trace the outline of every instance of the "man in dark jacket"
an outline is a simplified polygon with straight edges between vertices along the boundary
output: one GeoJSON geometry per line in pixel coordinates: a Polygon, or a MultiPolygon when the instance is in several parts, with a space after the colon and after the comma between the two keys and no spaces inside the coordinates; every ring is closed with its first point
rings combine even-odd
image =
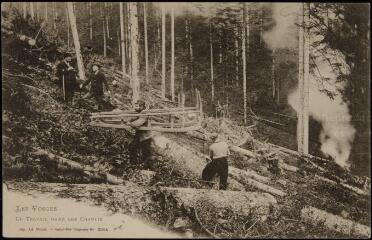
{"type": "Polygon", "coordinates": [[[91,85],[90,92],[86,94],[83,98],[88,98],[93,97],[97,103],[99,111],[103,109],[104,102],[103,98],[104,94],[103,87],[104,84],[108,94],[110,94],[110,93],[107,81],[104,75],[100,70],[100,65],[96,63],[92,65],[92,68],[93,72],[87,81],[80,85],[81,90],[83,88],[90,83],[91,85]]]}
{"type": "MultiPolygon", "coordinates": [[[[130,157],[134,163],[140,153],[145,168],[150,168],[152,161],[152,153],[151,144],[153,135],[152,131],[146,130],[140,130],[139,128],[143,126],[147,126],[148,120],[148,116],[139,116],[137,118],[127,122],[128,125],[136,129],[134,139],[130,147],[130,157]]],[[[145,102],[139,99],[134,105],[134,109],[137,113],[141,113],[145,108],[145,102]]]]}
{"type": "Polygon", "coordinates": [[[72,63],[72,57],[68,56],[62,60],[57,66],[57,70],[58,84],[62,92],[63,98],[65,102],[73,104],[73,98],[75,90],[76,92],[77,82],[77,74],[75,69],[73,68],[72,63]]]}

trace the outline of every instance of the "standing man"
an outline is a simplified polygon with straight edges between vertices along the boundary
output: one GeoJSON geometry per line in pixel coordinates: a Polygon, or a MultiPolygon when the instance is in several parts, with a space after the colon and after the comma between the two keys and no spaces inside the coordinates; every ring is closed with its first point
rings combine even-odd
{"type": "Polygon", "coordinates": [[[89,92],[82,98],[88,98],[93,97],[95,100],[98,106],[98,111],[102,111],[104,103],[103,97],[104,97],[103,85],[105,85],[106,90],[109,95],[110,93],[107,81],[104,75],[100,70],[100,66],[101,67],[98,63],[94,63],[92,66],[92,71],[94,72],[90,75],[89,79],[79,86],[81,90],[83,88],[90,83],[91,85],[90,92],[89,92]]]}
{"type": "MultiPolygon", "coordinates": [[[[135,162],[140,152],[140,154],[144,163],[144,168],[148,169],[151,165],[152,157],[152,153],[151,144],[153,135],[152,131],[146,130],[140,130],[139,128],[147,125],[148,121],[148,116],[140,116],[135,119],[131,121],[127,122],[127,124],[136,130],[135,135],[130,147],[130,156],[132,161],[135,162]]],[[[141,113],[142,111],[146,109],[145,102],[139,99],[134,105],[134,109],[137,113],[141,113]]]]}
{"type": "Polygon", "coordinates": [[[72,59],[70,56],[66,56],[57,66],[57,70],[58,84],[62,92],[63,98],[64,101],[68,103],[73,103],[73,98],[77,85],[77,73],[75,69],[73,68],[72,63],[72,59]]]}
{"type": "Polygon", "coordinates": [[[219,187],[220,190],[227,190],[228,168],[228,157],[230,154],[229,149],[227,143],[220,138],[218,134],[213,134],[211,137],[212,143],[209,148],[209,153],[211,161],[206,166],[203,170],[202,175],[202,179],[205,181],[211,181],[216,174],[218,174],[220,178],[219,187]]]}

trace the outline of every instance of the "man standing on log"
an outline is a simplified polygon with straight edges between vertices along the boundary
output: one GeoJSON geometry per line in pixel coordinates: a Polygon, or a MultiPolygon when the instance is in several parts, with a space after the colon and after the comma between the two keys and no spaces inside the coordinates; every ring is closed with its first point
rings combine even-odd
{"type": "Polygon", "coordinates": [[[73,98],[77,85],[77,73],[75,69],[73,68],[72,63],[72,59],[70,56],[66,56],[64,60],[57,65],[57,70],[58,84],[61,90],[62,90],[63,100],[68,103],[73,103],[73,98]]]}
{"type": "Polygon", "coordinates": [[[98,111],[102,111],[104,104],[103,96],[104,98],[104,95],[103,86],[104,84],[108,94],[110,94],[110,93],[107,81],[104,75],[100,70],[100,66],[101,67],[98,63],[94,63],[92,66],[93,73],[90,75],[89,79],[79,86],[81,90],[83,88],[90,83],[91,85],[90,92],[83,96],[83,98],[88,98],[93,97],[95,100],[98,106],[98,111]]]}
{"type": "Polygon", "coordinates": [[[228,168],[228,157],[230,153],[227,143],[220,138],[218,134],[213,134],[211,137],[212,143],[209,148],[209,153],[211,161],[206,166],[203,170],[202,175],[202,179],[205,181],[211,181],[216,174],[218,174],[220,178],[219,189],[222,190],[227,190],[228,168]]]}
{"type": "MultiPolygon", "coordinates": [[[[131,121],[127,122],[127,124],[136,130],[135,135],[130,147],[130,157],[132,161],[136,160],[139,153],[141,153],[142,160],[144,163],[144,168],[146,169],[150,168],[152,159],[153,158],[152,153],[151,145],[152,139],[152,135],[153,137],[152,131],[146,130],[140,130],[139,128],[147,125],[148,121],[148,116],[140,116],[135,119],[131,121]]],[[[142,111],[146,109],[145,102],[139,99],[134,105],[134,109],[137,113],[141,113],[142,111]]]]}

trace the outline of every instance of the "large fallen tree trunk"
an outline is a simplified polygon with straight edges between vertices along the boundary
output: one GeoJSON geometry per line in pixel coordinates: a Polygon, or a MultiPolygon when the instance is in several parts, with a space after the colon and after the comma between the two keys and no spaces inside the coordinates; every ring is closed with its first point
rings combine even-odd
{"type": "Polygon", "coordinates": [[[355,222],[327,212],[313,207],[306,207],[301,210],[301,217],[302,219],[311,223],[315,225],[322,224],[326,227],[332,230],[343,233],[343,234],[361,236],[371,238],[371,231],[370,227],[360,224],[355,222]]]}
{"type": "MultiPolygon", "coordinates": [[[[159,135],[153,137],[153,142],[155,146],[155,151],[160,155],[164,157],[171,162],[174,169],[182,173],[188,177],[192,176],[194,178],[200,178],[201,174],[206,163],[204,159],[206,156],[202,154],[195,151],[190,150],[180,145],[175,142],[170,140],[163,136],[159,135]]],[[[245,189],[244,185],[266,192],[276,195],[281,196],[287,195],[282,191],[260,182],[258,181],[269,182],[269,179],[264,177],[257,174],[253,171],[247,171],[241,170],[236,168],[230,167],[229,189],[234,190],[243,190],[245,189]],[[257,181],[251,178],[257,179],[257,181]]]]}
{"type": "MultiPolygon", "coordinates": [[[[163,136],[157,135],[153,137],[154,148],[156,152],[171,163],[175,170],[183,174],[187,177],[191,177],[196,179],[200,178],[203,170],[206,164],[206,162],[201,154],[191,150],[185,148],[163,136]]],[[[228,188],[232,190],[244,190],[244,186],[236,181],[230,178],[228,188]]]]}
{"type": "Polygon", "coordinates": [[[262,216],[266,217],[269,213],[271,207],[277,203],[276,199],[271,195],[267,193],[248,192],[230,191],[225,191],[202,189],[180,188],[169,188],[165,187],[160,189],[166,196],[170,196],[181,206],[182,206],[188,210],[198,208],[201,204],[210,206],[217,210],[222,209],[228,209],[237,214],[242,215],[249,215],[253,213],[258,216],[262,216]]]}
{"type": "Polygon", "coordinates": [[[93,178],[101,178],[103,177],[108,183],[115,184],[122,184],[123,180],[115,176],[108,173],[103,172],[99,172],[98,170],[93,168],[90,166],[84,165],[79,163],[54,154],[42,149],[35,149],[35,153],[34,151],[33,154],[38,156],[43,155],[47,156],[46,160],[49,161],[57,163],[57,168],[67,169],[72,170],[80,171],[86,175],[93,178]]]}

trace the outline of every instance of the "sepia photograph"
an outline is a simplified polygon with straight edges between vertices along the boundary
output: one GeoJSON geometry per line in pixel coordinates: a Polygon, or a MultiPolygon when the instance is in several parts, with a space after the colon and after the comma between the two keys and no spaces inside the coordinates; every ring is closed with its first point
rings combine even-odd
{"type": "Polygon", "coordinates": [[[1,2],[2,133],[2,236],[9,238],[144,238],[338,239],[371,239],[371,118],[370,2],[61,2],[1,2]]]}

